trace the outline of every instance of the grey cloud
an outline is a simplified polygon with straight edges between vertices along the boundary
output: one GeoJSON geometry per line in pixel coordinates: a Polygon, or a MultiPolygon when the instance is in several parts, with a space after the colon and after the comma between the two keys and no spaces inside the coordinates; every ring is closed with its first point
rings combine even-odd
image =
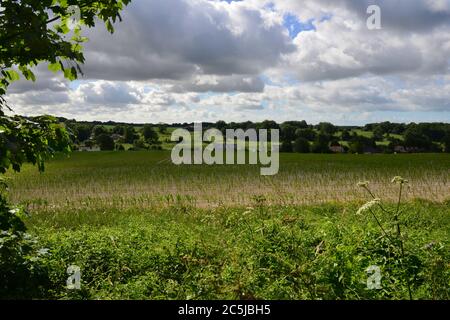
{"type": "Polygon", "coordinates": [[[63,76],[60,73],[56,74],[49,71],[46,64],[42,64],[33,69],[33,71],[36,77],[36,82],[31,81],[24,79],[22,75],[20,80],[12,83],[8,89],[8,94],[15,94],[28,92],[35,91],[42,91],[49,90],[53,92],[63,92],[69,90],[68,81],[64,80],[63,76]]]}
{"type": "Polygon", "coordinates": [[[342,3],[365,19],[367,17],[366,10],[369,5],[379,5],[381,9],[383,26],[385,28],[391,28],[400,30],[404,32],[414,32],[412,31],[422,32],[429,31],[434,28],[443,25],[450,25],[450,0],[398,0],[394,1],[390,0],[338,0],[342,3]]]}
{"type": "Polygon", "coordinates": [[[23,105],[45,106],[56,105],[67,103],[70,101],[69,96],[67,92],[56,92],[48,89],[46,90],[36,91],[32,91],[25,94],[14,94],[10,96],[13,102],[17,102],[23,105]]]}
{"type": "Polygon", "coordinates": [[[239,24],[237,25],[228,11],[215,7],[210,1],[168,0],[135,0],[123,14],[124,21],[116,26],[116,32],[110,36],[102,27],[86,33],[91,40],[86,46],[87,63],[84,67],[87,78],[96,78],[114,80],[182,79],[196,73],[221,75],[244,74],[257,74],[277,64],[281,55],[295,50],[284,27],[278,23],[267,27],[259,10],[244,8],[238,9],[239,24]],[[231,30],[235,27],[241,28],[238,30],[231,30]]]}
{"type": "Polygon", "coordinates": [[[256,76],[247,76],[233,75],[231,76],[226,76],[218,78],[215,83],[198,83],[194,80],[191,79],[180,84],[174,85],[172,89],[173,92],[218,92],[220,93],[237,91],[242,92],[263,92],[265,87],[265,83],[260,77],[256,76]]]}
{"type": "Polygon", "coordinates": [[[115,83],[106,82],[98,84],[92,83],[88,83],[81,85],[79,89],[82,94],[84,98],[85,102],[95,105],[108,105],[112,106],[119,105],[135,104],[139,102],[135,95],[132,95],[133,90],[130,86],[125,83],[115,83]]]}

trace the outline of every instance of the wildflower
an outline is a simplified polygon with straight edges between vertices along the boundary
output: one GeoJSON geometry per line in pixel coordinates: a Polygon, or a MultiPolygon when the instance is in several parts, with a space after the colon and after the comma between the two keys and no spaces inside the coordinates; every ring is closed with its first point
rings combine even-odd
{"type": "Polygon", "coordinates": [[[423,249],[425,249],[429,250],[433,249],[434,246],[435,248],[436,243],[437,242],[433,241],[429,243],[424,246],[423,249]]]}
{"type": "Polygon", "coordinates": [[[370,201],[365,204],[361,207],[359,209],[356,214],[359,215],[367,211],[374,206],[380,203],[381,200],[377,198],[375,199],[370,201]]]}
{"type": "Polygon", "coordinates": [[[42,248],[38,250],[37,253],[39,255],[45,255],[49,254],[49,249],[47,248],[42,248]]]}
{"type": "Polygon", "coordinates": [[[393,183],[402,184],[407,184],[408,182],[409,181],[399,176],[397,176],[393,178],[391,182],[393,183]]]}
{"type": "Polygon", "coordinates": [[[368,181],[363,181],[365,182],[358,182],[357,185],[359,187],[365,188],[366,187],[370,184],[369,183],[368,181]]]}

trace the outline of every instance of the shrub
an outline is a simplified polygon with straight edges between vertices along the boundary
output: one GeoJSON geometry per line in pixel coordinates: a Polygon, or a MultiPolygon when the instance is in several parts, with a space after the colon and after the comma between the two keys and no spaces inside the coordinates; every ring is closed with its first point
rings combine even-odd
{"type": "Polygon", "coordinates": [[[10,206],[2,195],[0,195],[0,295],[0,299],[18,299],[37,298],[42,296],[49,285],[49,280],[47,275],[47,271],[41,262],[41,257],[47,253],[46,249],[37,249],[37,241],[31,235],[26,232],[26,228],[21,218],[25,213],[23,209],[10,206]]]}

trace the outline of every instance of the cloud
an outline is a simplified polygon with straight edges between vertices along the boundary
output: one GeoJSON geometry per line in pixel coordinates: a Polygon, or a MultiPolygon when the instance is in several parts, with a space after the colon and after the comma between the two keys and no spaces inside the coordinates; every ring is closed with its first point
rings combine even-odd
{"type": "Polygon", "coordinates": [[[85,77],[72,84],[46,70],[46,66],[36,67],[37,83],[20,81],[11,85],[8,99],[17,112],[27,114],[47,113],[87,120],[109,120],[139,122],[155,122],[216,121],[220,119],[236,121],[274,119],[280,121],[306,118],[309,122],[327,121],[352,124],[380,120],[426,120],[450,121],[450,0],[375,0],[255,0],[235,1],[201,0],[134,0],[123,14],[123,21],[115,26],[116,31],[112,36],[101,27],[85,32],[91,41],[86,44],[86,63],[83,67],[85,77]],[[366,25],[368,4],[379,4],[382,11],[382,30],[369,31],[366,25]]]}
{"type": "Polygon", "coordinates": [[[442,26],[427,34],[405,33],[392,32],[388,27],[378,31],[371,31],[367,29],[365,22],[357,19],[352,15],[344,15],[337,16],[315,23],[316,30],[299,33],[294,41],[298,49],[295,53],[284,56],[285,72],[290,73],[299,80],[308,81],[334,80],[338,79],[363,76],[368,74],[381,75],[416,75],[447,74],[449,70],[450,42],[450,26],[442,26]]]}
{"type": "Polygon", "coordinates": [[[259,8],[251,8],[240,2],[224,3],[198,0],[194,1],[178,0],[151,1],[135,0],[123,15],[124,21],[118,25],[114,34],[110,36],[104,29],[98,28],[88,34],[91,41],[86,45],[87,53],[87,61],[84,70],[88,78],[115,80],[185,79],[197,75],[219,75],[223,76],[242,75],[256,75],[278,63],[280,56],[293,51],[295,47],[290,41],[287,30],[283,27],[282,22],[269,21],[259,8]]]}
{"type": "Polygon", "coordinates": [[[197,76],[191,79],[183,81],[181,84],[175,84],[172,90],[175,92],[206,92],[210,91],[217,92],[231,92],[235,91],[244,92],[264,92],[265,83],[260,76],[243,76],[239,75],[223,76],[209,75],[211,76],[197,76]]]}
{"type": "Polygon", "coordinates": [[[82,101],[84,103],[92,105],[104,105],[113,107],[118,106],[125,106],[131,104],[135,104],[139,103],[140,98],[138,93],[128,84],[120,82],[110,82],[102,80],[101,81],[82,83],[76,90],[74,94],[79,97],[82,101]]]}
{"type": "Polygon", "coordinates": [[[304,19],[314,18],[318,20],[329,15],[335,16],[352,15],[357,18],[360,22],[365,22],[367,18],[367,8],[371,5],[378,5],[382,13],[383,26],[391,30],[409,33],[414,32],[427,32],[437,27],[450,25],[450,0],[398,0],[394,1],[390,0],[305,0],[301,1],[281,0],[272,0],[277,8],[283,11],[296,13],[300,17],[304,19]]]}

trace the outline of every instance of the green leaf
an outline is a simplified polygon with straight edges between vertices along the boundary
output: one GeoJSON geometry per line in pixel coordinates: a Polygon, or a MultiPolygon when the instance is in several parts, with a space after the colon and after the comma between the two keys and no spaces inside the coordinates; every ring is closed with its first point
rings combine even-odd
{"type": "Polygon", "coordinates": [[[48,69],[53,72],[55,73],[59,71],[61,71],[61,64],[58,62],[54,62],[56,63],[51,63],[48,65],[48,69]]]}
{"type": "Polygon", "coordinates": [[[20,80],[20,77],[18,73],[14,70],[5,70],[4,72],[6,76],[11,82],[20,80]]]}

